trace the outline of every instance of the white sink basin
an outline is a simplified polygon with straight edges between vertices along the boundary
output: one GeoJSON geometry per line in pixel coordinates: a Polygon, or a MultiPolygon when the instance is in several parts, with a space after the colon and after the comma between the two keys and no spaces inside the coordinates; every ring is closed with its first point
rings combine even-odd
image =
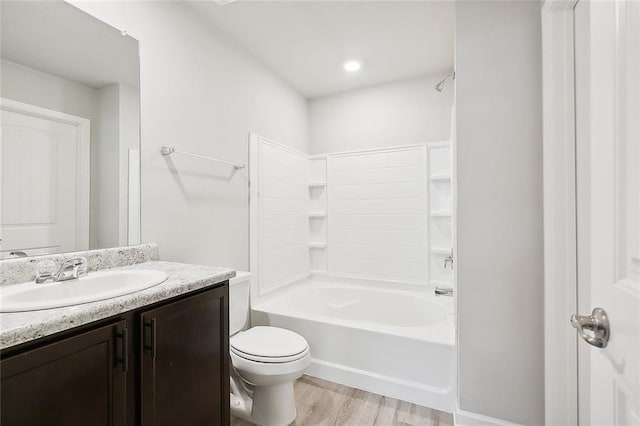
{"type": "Polygon", "coordinates": [[[0,312],[17,312],[47,309],[82,304],[112,298],[132,293],[149,288],[163,282],[167,279],[166,273],[154,270],[120,270],[116,271],[103,271],[91,272],[87,275],[78,279],[59,282],[38,284],[31,282],[8,286],[4,288],[0,287],[0,312]]]}

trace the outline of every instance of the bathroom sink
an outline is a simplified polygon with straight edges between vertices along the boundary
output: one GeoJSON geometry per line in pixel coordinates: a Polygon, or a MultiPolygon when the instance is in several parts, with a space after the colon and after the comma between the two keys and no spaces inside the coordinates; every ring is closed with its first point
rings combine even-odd
{"type": "Polygon", "coordinates": [[[116,297],[132,293],[152,287],[163,282],[168,278],[165,272],[153,270],[120,270],[116,271],[103,271],[91,272],[87,275],[77,279],[51,283],[38,284],[31,282],[7,286],[4,288],[0,287],[0,312],[18,312],[40,310],[82,304],[116,297]]]}

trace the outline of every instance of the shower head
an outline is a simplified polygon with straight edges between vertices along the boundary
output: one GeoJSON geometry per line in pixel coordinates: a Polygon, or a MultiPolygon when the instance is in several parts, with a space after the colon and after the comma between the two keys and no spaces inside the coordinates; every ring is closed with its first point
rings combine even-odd
{"type": "Polygon", "coordinates": [[[455,78],[455,71],[448,75],[439,82],[437,84],[435,87],[435,88],[438,92],[442,92],[445,83],[447,79],[451,78],[453,81],[455,78]]]}

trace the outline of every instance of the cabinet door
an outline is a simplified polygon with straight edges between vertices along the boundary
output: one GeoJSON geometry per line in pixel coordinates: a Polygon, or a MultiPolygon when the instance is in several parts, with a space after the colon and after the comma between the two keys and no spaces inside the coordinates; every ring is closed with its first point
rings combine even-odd
{"type": "Polygon", "coordinates": [[[141,416],[143,426],[179,425],[183,426],[222,425],[229,424],[229,366],[228,343],[228,286],[224,286],[143,312],[141,318],[142,351],[141,416]]]}
{"type": "Polygon", "coordinates": [[[0,423],[5,426],[107,425],[125,425],[126,393],[126,321],[121,321],[27,351],[0,361],[1,381],[0,387],[1,399],[0,423]]]}

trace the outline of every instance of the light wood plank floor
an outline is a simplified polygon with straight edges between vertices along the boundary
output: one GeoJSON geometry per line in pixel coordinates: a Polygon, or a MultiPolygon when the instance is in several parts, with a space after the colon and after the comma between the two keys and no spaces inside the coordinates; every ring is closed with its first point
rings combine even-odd
{"type": "MultiPolygon", "coordinates": [[[[303,376],[295,384],[295,389],[297,412],[297,418],[293,425],[300,426],[304,425],[341,426],[453,426],[453,419],[451,414],[419,406],[406,402],[366,392],[308,376],[303,376]]],[[[232,418],[231,426],[250,426],[250,424],[240,419],[232,418]]]]}

